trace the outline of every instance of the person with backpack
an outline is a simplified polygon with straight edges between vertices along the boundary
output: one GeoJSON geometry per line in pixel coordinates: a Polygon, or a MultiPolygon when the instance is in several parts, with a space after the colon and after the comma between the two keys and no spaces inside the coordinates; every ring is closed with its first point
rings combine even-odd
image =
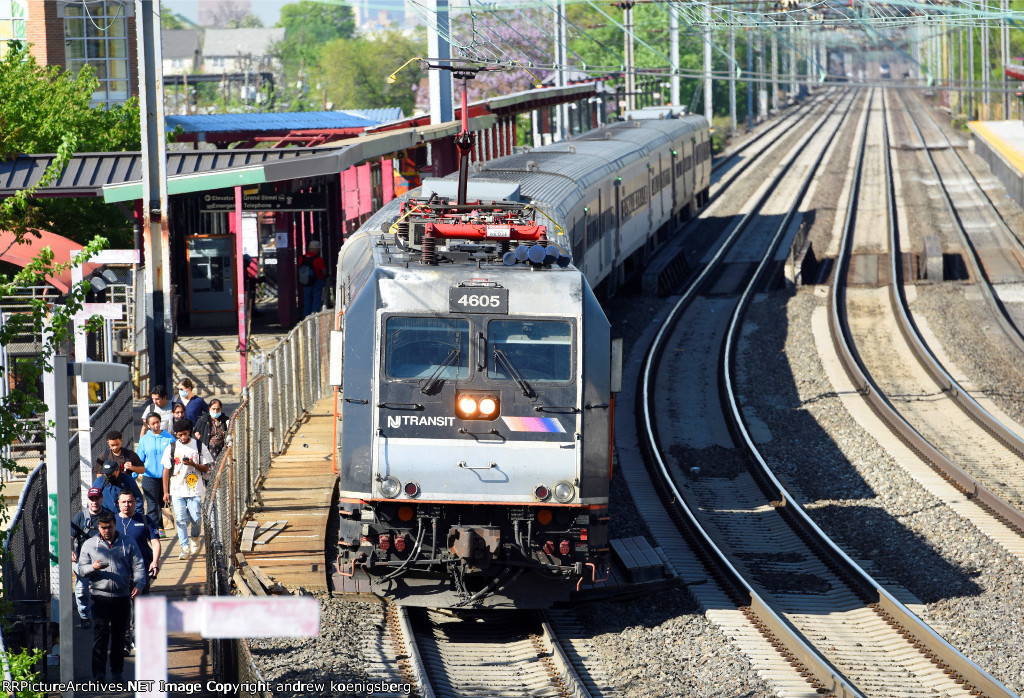
{"type": "Polygon", "coordinates": [[[298,281],[303,293],[303,318],[322,309],[324,288],[327,276],[326,263],[320,255],[321,243],[317,240],[313,240],[308,243],[306,252],[303,256],[298,271],[298,281]]]}
{"type": "Polygon", "coordinates": [[[163,467],[164,503],[172,503],[177,527],[180,550],[179,559],[187,559],[188,555],[198,553],[199,544],[198,540],[201,512],[201,501],[206,492],[203,475],[212,468],[213,458],[208,448],[193,437],[193,423],[187,419],[178,419],[173,424],[175,441],[168,445],[162,459],[163,467]]]}

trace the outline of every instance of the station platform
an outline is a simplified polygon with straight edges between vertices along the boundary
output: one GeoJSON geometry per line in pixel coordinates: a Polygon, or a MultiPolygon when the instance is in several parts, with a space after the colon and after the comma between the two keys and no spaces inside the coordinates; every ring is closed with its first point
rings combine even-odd
{"type": "MultiPolygon", "coordinates": [[[[268,474],[255,499],[248,531],[243,531],[242,553],[250,571],[255,569],[289,592],[302,588],[310,592],[327,591],[328,571],[325,564],[325,540],[336,480],[332,460],[334,437],[334,394],[316,402],[291,433],[281,453],[272,458],[268,474]],[[259,543],[261,528],[274,536],[265,543],[259,543]],[[268,528],[275,522],[285,522],[277,534],[268,528]],[[253,543],[247,552],[246,534],[253,543]]],[[[250,578],[246,580],[247,591],[257,594],[266,593],[265,584],[250,578]]]]}
{"type": "MultiPolygon", "coordinates": [[[[164,596],[173,600],[182,600],[196,597],[205,593],[206,583],[206,551],[203,543],[197,553],[184,560],[177,559],[180,552],[170,509],[163,509],[163,521],[167,537],[162,539],[161,562],[158,576],[151,587],[150,594],[164,596]]],[[[168,681],[193,684],[198,683],[205,687],[207,681],[214,678],[205,643],[198,635],[184,634],[171,634],[168,645],[168,681]]],[[[89,682],[92,677],[91,665],[92,629],[82,629],[76,618],[74,635],[75,682],[89,682]]],[[[130,697],[135,693],[111,691],[98,692],[76,692],[77,696],[99,697],[103,696],[130,697]]],[[[124,675],[126,680],[135,677],[134,656],[126,656],[124,675]]],[[[50,680],[56,680],[57,668],[52,667],[50,680]]],[[[191,695],[206,696],[205,690],[191,695]]]]}
{"type": "Polygon", "coordinates": [[[1010,197],[1019,205],[1024,207],[1024,122],[1015,121],[980,121],[968,122],[967,126],[974,136],[974,152],[987,163],[994,176],[1002,183],[1010,197]]]}

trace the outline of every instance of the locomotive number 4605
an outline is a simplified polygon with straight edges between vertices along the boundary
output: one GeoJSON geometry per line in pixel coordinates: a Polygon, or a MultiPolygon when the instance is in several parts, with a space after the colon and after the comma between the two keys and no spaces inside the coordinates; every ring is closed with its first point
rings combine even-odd
{"type": "Polygon", "coordinates": [[[450,312],[508,314],[508,290],[503,288],[485,287],[456,287],[450,289],[449,306],[450,312]]]}

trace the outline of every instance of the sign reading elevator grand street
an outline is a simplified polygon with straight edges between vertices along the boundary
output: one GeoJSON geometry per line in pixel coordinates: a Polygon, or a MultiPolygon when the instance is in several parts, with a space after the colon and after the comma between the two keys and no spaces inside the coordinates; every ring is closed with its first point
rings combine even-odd
{"type": "MultiPolygon", "coordinates": [[[[256,188],[249,187],[243,188],[242,211],[269,211],[278,212],[301,211],[326,211],[326,196],[325,192],[313,193],[276,192],[272,187],[262,187],[256,188]]],[[[203,193],[200,197],[201,210],[211,212],[235,210],[235,202],[234,191],[230,189],[223,189],[203,193]]]]}

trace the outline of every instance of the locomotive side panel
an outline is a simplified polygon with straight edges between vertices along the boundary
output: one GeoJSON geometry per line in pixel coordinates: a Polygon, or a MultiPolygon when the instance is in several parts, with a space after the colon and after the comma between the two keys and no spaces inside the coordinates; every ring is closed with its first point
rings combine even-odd
{"type": "Polygon", "coordinates": [[[609,486],[610,444],[610,377],[611,347],[610,324],[592,290],[586,286],[583,301],[583,322],[586,333],[587,348],[583,355],[583,459],[581,489],[581,498],[585,500],[607,501],[609,486]]]}

